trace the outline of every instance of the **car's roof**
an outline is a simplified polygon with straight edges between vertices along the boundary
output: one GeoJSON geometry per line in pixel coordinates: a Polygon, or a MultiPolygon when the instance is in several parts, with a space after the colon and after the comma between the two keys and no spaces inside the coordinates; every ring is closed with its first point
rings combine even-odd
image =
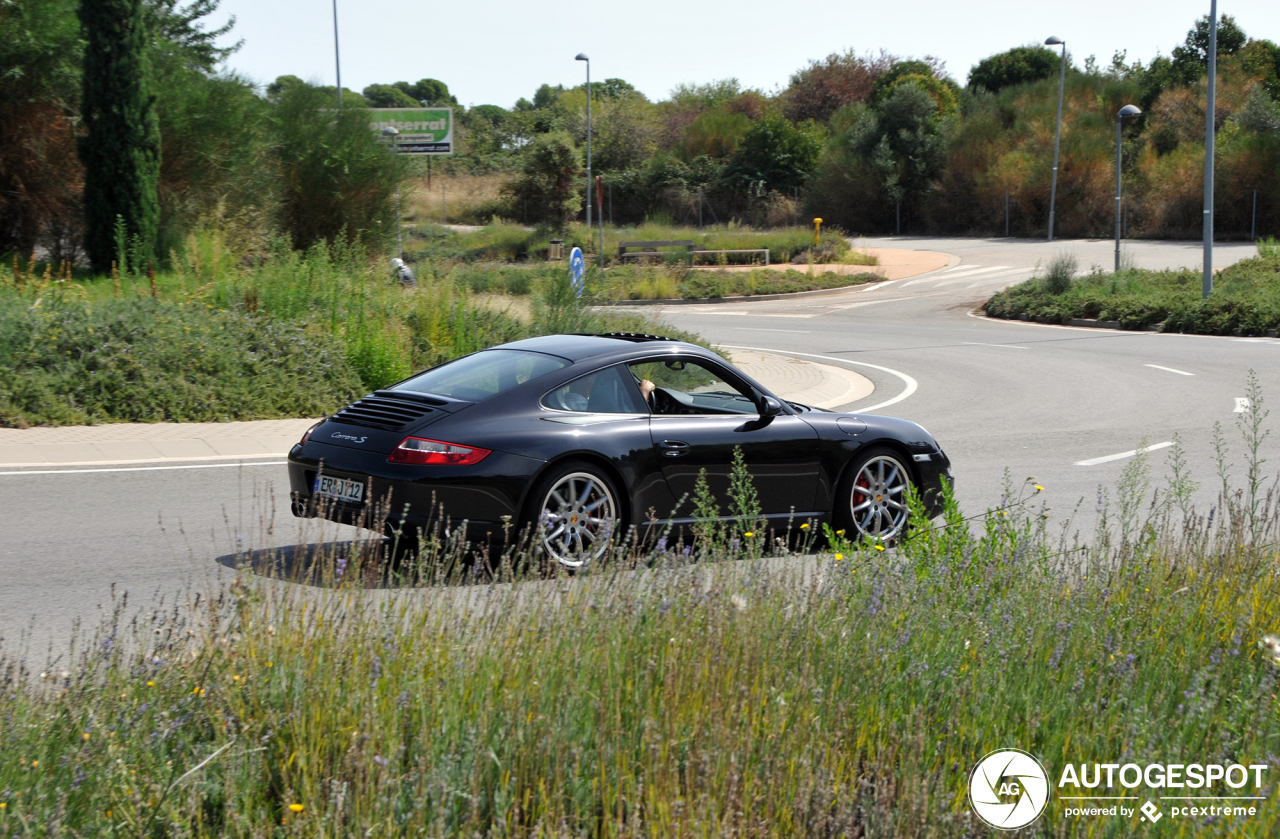
{"type": "Polygon", "coordinates": [[[501,345],[493,349],[534,351],[558,356],[575,362],[604,355],[636,355],[637,349],[664,351],[674,350],[704,352],[700,347],[685,342],[654,336],[631,333],[591,334],[564,334],[535,337],[501,345]]]}

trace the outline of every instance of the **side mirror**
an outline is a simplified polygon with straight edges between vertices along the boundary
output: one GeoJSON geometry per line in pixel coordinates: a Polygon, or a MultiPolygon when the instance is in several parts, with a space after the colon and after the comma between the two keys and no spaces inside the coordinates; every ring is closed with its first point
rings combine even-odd
{"type": "Polygon", "coordinates": [[[760,415],[763,417],[770,417],[778,415],[783,412],[782,404],[775,398],[771,396],[765,396],[760,407],[760,415]]]}

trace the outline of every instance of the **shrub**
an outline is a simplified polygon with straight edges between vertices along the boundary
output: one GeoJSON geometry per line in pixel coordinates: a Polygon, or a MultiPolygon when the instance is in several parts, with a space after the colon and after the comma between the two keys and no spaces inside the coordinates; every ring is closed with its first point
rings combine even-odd
{"type": "Polygon", "coordinates": [[[580,153],[570,136],[562,131],[540,135],[534,142],[521,175],[502,190],[510,205],[508,217],[520,218],[524,207],[528,206],[531,217],[551,226],[554,230],[563,230],[582,208],[582,192],[585,180],[580,153]]]}
{"type": "Polygon", "coordinates": [[[1057,255],[1051,260],[1043,281],[1045,291],[1056,296],[1068,290],[1078,271],[1078,261],[1074,255],[1067,253],[1057,255]]]}

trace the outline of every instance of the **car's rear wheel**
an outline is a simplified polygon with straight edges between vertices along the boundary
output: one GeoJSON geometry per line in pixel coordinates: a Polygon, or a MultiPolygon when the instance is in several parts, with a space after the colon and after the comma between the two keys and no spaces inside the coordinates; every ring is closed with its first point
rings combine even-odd
{"type": "Polygon", "coordinates": [[[906,531],[910,515],[907,498],[912,482],[910,471],[901,455],[886,447],[874,447],[859,454],[849,468],[837,501],[836,518],[838,526],[845,529],[847,537],[857,539],[868,537],[885,543],[900,538],[906,531]]]}
{"type": "Polygon", "coordinates": [[[579,569],[605,556],[622,522],[618,493],[612,481],[599,467],[586,462],[574,461],[554,467],[539,480],[530,496],[532,500],[530,527],[533,535],[531,548],[543,554],[548,562],[572,569],[579,569]]]}

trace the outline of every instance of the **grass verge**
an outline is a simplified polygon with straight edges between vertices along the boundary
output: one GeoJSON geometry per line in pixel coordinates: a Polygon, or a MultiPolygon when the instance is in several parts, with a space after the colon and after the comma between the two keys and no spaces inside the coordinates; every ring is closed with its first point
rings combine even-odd
{"type": "MultiPolygon", "coordinates": [[[[324,415],[354,397],[465,353],[524,337],[560,332],[653,331],[660,328],[643,315],[596,310],[573,297],[565,271],[545,271],[523,282],[531,302],[529,319],[516,318],[494,306],[476,305],[468,279],[430,265],[418,265],[419,289],[405,292],[391,279],[385,263],[344,247],[317,246],[304,253],[279,246],[246,260],[218,230],[194,235],[172,269],[155,274],[77,279],[14,261],[12,271],[0,271],[0,423],[16,427],[126,421],[210,421],[324,415]]],[[[665,334],[699,340],[663,326],[665,334]]]]}
{"type": "MultiPolygon", "coordinates": [[[[1273,492],[1225,486],[1210,516],[1197,515],[1177,447],[1165,491],[1152,495],[1144,458],[1131,461],[1090,543],[1054,534],[1031,497],[967,522],[952,502],[936,525],[916,518],[912,537],[888,552],[835,540],[832,555],[796,556],[742,528],[690,561],[678,544],[618,555],[613,565],[572,578],[515,580],[506,561],[495,574],[436,575],[454,549],[433,540],[393,587],[375,555],[319,549],[303,570],[310,587],[257,579],[246,570],[222,591],[132,613],[123,600],[94,635],[37,674],[9,651],[0,664],[1,828],[8,835],[111,834],[162,836],[551,835],[784,835],[942,837],[986,834],[966,803],[969,770],[989,750],[1017,746],[1041,758],[1055,780],[1066,763],[1191,762],[1280,766],[1277,660],[1260,642],[1280,627],[1280,521],[1273,492]]],[[[1168,818],[1144,829],[1157,835],[1275,835],[1280,813],[1272,795],[1246,820],[1168,818]]],[[[1046,813],[1027,835],[1128,835],[1129,820],[1067,817],[1065,801],[1052,793],[1046,813]]],[[[1241,420],[1247,446],[1260,432],[1255,417],[1241,420]]]]}
{"type": "Polygon", "coordinates": [[[1202,276],[1200,271],[1152,271],[1131,269],[1112,274],[1097,272],[1076,279],[1065,274],[1061,266],[1042,278],[1035,278],[995,294],[984,306],[989,317],[1023,318],[1055,323],[1080,318],[1118,322],[1125,329],[1155,328],[1160,331],[1220,335],[1264,335],[1280,329],[1280,256],[1260,245],[1260,255],[1225,268],[1215,276],[1214,293],[1206,300],[1202,295],[1202,276]]]}

